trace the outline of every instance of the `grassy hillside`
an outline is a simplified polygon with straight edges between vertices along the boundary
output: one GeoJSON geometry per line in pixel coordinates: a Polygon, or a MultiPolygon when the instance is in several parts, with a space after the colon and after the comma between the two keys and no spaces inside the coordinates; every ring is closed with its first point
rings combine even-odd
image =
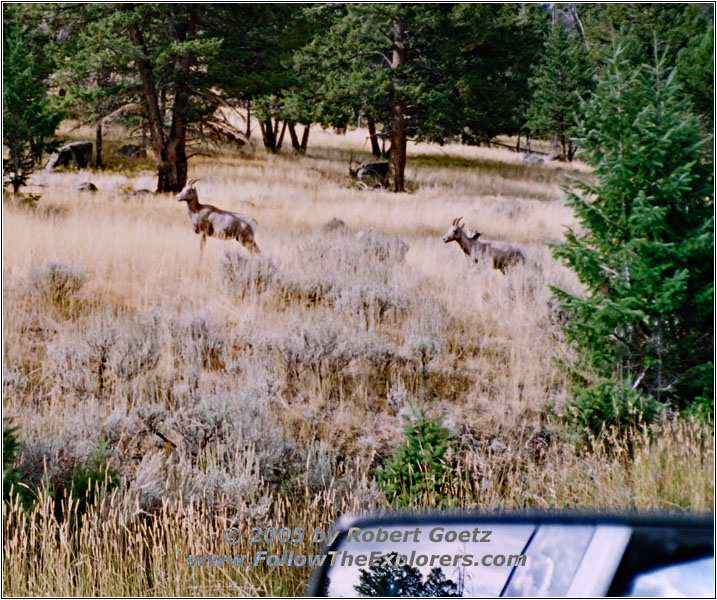
{"type": "MultiPolygon", "coordinates": [[[[509,150],[450,146],[410,145],[407,176],[414,193],[399,195],[359,190],[347,180],[350,157],[369,162],[365,130],[341,136],[316,129],[305,157],[225,150],[189,161],[201,202],[252,215],[259,223],[256,240],[263,254],[253,258],[235,242],[209,239],[202,261],[186,208],[169,195],[132,196],[129,191],[155,187],[154,173],[133,167],[125,171],[36,173],[28,190],[42,195],[35,207],[6,198],[3,217],[4,410],[19,429],[18,470],[40,491],[32,512],[4,504],[5,593],[9,595],[280,595],[304,593],[311,568],[189,567],[188,554],[239,554],[256,550],[246,539],[232,547],[221,539],[225,527],[329,527],[340,514],[389,508],[374,474],[403,440],[403,418],[421,408],[442,416],[453,438],[440,504],[459,507],[593,507],[623,509],[707,509],[713,503],[712,432],[705,426],[670,419],[622,440],[611,434],[587,443],[565,426],[561,416],[570,397],[568,381],[557,360],[570,357],[550,285],[579,293],[577,278],[553,259],[546,243],[559,241],[566,225],[575,225],[559,185],[568,175],[590,177],[584,164],[527,166],[509,150]],[[487,265],[471,265],[456,244],[442,244],[440,237],[458,215],[486,237],[523,246],[529,261],[504,275],[487,265]],[[98,457],[122,482],[88,507],[66,498],[78,468],[98,457]],[[100,189],[97,193],[76,192],[76,184],[90,180],[100,189]],[[397,237],[411,245],[404,259],[396,249],[397,237]],[[344,227],[325,227],[333,217],[344,221],[344,227]],[[359,240],[357,230],[375,230],[359,240]]],[[[90,131],[74,130],[64,135],[90,138],[90,131]]],[[[291,549],[318,552],[317,543],[291,549]]]]}

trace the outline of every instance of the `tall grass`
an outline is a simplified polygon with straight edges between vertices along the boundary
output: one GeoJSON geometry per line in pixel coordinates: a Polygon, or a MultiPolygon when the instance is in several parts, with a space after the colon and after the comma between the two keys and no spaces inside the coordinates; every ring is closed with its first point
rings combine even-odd
{"type": "MultiPolygon", "coordinates": [[[[312,568],[214,565],[190,566],[189,555],[248,555],[251,561],[259,549],[281,556],[287,548],[298,554],[318,554],[321,545],[310,540],[317,527],[327,532],[338,515],[386,508],[363,464],[363,471],[361,478],[352,480],[351,490],[331,479],[318,489],[302,481],[290,497],[277,495],[260,515],[236,517],[231,506],[222,510],[210,507],[203,497],[165,498],[151,511],[145,511],[136,490],[114,490],[89,507],[79,525],[75,527],[78,501],[66,500],[63,504],[63,520],[56,519],[55,501],[46,489],[39,492],[34,509],[27,513],[18,502],[4,504],[4,594],[9,595],[72,596],[81,595],[120,596],[265,595],[305,595],[312,568]],[[306,539],[301,543],[250,543],[251,527],[306,527],[306,539]],[[238,527],[243,535],[238,545],[228,545],[222,537],[228,526],[238,527]]],[[[582,455],[566,442],[541,452],[535,440],[516,440],[506,447],[495,443],[479,444],[460,459],[461,478],[446,476],[444,489],[451,490],[454,501],[467,508],[504,507],[596,507],[616,509],[709,509],[713,492],[711,431],[704,425],[682,422],[662,424],[650,436],[646,431],[639,435],[631,452],[625,441],[608,437],[582,455]]],[[[425,507],[417,497],[415,507],[425,507]]]]}
{"type": "MultiPolygon", "coordinates": [[[[31,182],[42,197],[36,207],[9,202],[3,207],[4,410],[20,428],[16,467],[38,492],[32,513],[11,502],[4,505],[4,592],[9,595],[285,595],[305,592],[310,568],[189,567],[188,554],[237,554],[257,550],[245,541],[230,547],[221,538],[225,527],[329,527],[340,514],[389,509],[374,476],[403,440],[402,416],[420,407],[442,417],[454,440],[441,487],[457,507],[580,507],[702,510],[713,504],[712,430],[677,418],[620,438],[609,432],[593,442],[575,439],[559,417],[570,395],[569,382],[554,360],[571,356],[549,286],[580,292],[575,276],[554,260],[544,243],[560,239],[565,225],[575,225],[558,184],[566,174],[553,165],[526,166],[509,150],[419,145],[410,149],[408,175],[417,191],[400,196],[356,190],[347,180],[349,154],[360,155],[365,131],[341,136],[315,130],[307,156],[269,156],[222,150],[217,158],[195,158],[190,166],[201,200],[254,216],[262,257],[250,257],[234,242],[210,239],[202,262],[186,211],[171,195],[130,196],[126,190],[153,187],[152,173],[140,171],[37,173],[31,182]],[[457,215],[486,236],[522,244],[530,260],[506,274],[468,263],[457,246],[442,243],[439,238],[457,215]],[[123,483],[87,506],[81,519],[73,518],[79,504],[66,495],[76,466],[86,463],[99,443],[123,483]],[[74,192],[74,184],[90,179],[100,188],[96,195],[74,192]],[[58,288],[57,273],[77,282],[69,291],[58,288]],[[346,224],[328,231],[324,226],[335,216],[346,224]],[[398,238],[411,244],[405,258],[398,238]]],[[[290,549],[312,553],[317,545],[305,544],[290,549]]],[[[428,506],[430,498],[415,498],[415,508],[428,506]]]]}

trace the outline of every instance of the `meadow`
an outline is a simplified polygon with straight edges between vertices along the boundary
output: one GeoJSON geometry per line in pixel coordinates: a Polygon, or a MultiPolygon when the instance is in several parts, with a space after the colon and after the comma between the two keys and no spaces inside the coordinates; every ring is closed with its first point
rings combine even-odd
{"type": "MultiPolygon", "coordinates": [[[[249,214],[259,223],[255,240],[263,253],[252,257],[234,241],[209,239],[202,259],[185,206],[170,195],[133,196],[129,191],[156,187],[150,163],[124,163],[104,171],[36,172],[27,191],[41,196],[37,204],[5,197],[3,211],[3,413],[18,430],[17,468],[35,492],[32,509],[4,502],[4,594],[9,595],[293,595],[305,593],[311,568],[189,567],[188,554],[239,554],[255,550],[245,539],[231,547],[221,539],[225,527],[329,527],[342,514],[391,509],[374,473],[403,441],[404,420],[420,409],[441,417],[452,436],[450,467],[443,483],[442,505],[460,508],[564,508],[708,510],[713,504],[713,436],[710,426],[668,417],[623,437],[609,430],[597,439],[583,439],[563,418],[571,397],[568,377],[558,364],[575,353],[560,329],[565,317],[552,297],[551,286],[581,294],[576,276],[553,258],[548,243],[560,242],[566,227],[577,227],[561,186],[570,177],[590,177],[590,169],[582,163],[529,165],[509,149],[409,143],[407,177],[412,192],[398,195],[359,189],[348,180],[349,158],[370,162],[365,129],[341,135],[315,128],[306,155],[224,147],[189,161],[201,202],[249,214]],[[487,238],[511,242],[524,248],[529,260],[503,274],[487,264],[472,264],[455,244],[440,241],[453,219],[459,217],[487,238]],[[99,458],[120,480],[85,504],[65,493],[77,468],[99,458]],[[81,181],[92,181],[100,190],[94,194],[74,190],[81,181]],[[404,257],[397,240],[411,245],[404,257]]],[[[90,130],[68,128],[59,134],[66,139],[92,139],[90,130]]],[[[120,145],[125,133],[117,128],[106,142],[108,152],[120,145]]],[[[436,502],[418,496],[412,506],[423,509],[436,502]]],[[[318,552],[320,546],[307,542],[296,551],[318,552]]]]}

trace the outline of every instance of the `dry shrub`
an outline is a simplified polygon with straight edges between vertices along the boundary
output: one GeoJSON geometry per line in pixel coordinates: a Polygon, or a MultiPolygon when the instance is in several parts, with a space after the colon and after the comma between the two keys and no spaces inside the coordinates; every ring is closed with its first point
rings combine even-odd
{"type": "Polygon", "coordinates": [[[350,287],[340,290],[335,299],[335,306],[337,311],[356,320],[364,325],[366,330],[373,328],[383,323],[389,318],[394,322],[398,321],[405,313],[409,307],[410,297],[404,290],[391,283],[381,284],[368,283],[368,284],[359,283],[350,287]]]}
{"type": "Polygon", "coordinates": [[[226,340],[224,334],[222,325],[205,313],[185,314],[171,320],[170,327],[173,352],[186,367],[213,369],[222,369],[225,363],[226,340]]]}
{"type": "Polygon", "coordinates": [[[226,251],[221,261],[222,276],[227,287],[231,292],[243,298],[251,294],[259,294],[273,288],[277,277],[277,268],[272,260],[262,256],[251,255],[247,256],[237,251],[226,251]]]}
{"type": "Polygon", "coordinates": [[[288,334],[279,338],[275,343],[283,365],[288,385],[292,386],[301,375],[308,371],[317,377],[320,385],[324,380],[333,378],[348,367],[359,355],[360,347],[347,330],[328,319],[317,319],[308,323],[295,322],[290,328],[288,334]]]}
{"type": "Polygon", "coordinates": [[[444,353],[446,346],[446,338],[450,325],[450,318],[446,310],[437,299],[429,296],[421,299],[420,308],[413,313],[412,317],[403,324],[403,344],[400,350],[404,356],[420,368],[420,373],[423,379],[428,377],[430,364],[444,353]]]}
{"type": "MultiPolygon", "coordinates": [[[[41,489],[32,514],[12,505],[4,505],[4,592],[9,595],[299,595],[305,592],[310,568],[271,569],[189,568],[187,554],[229,552],[220,535],[227,526],[300,526],[329,528],[339,515],[389,508],[377,487],[375,471],[402,443],[401,415],[421,406],[441,414],[456,436],[449,475],[442,484],[446,502],[460,508],[565,507],[708,509],[713,503],[712,428],[678,419],[622,437],[609,433],[598,443],[580,446],[558,417],[571,396],[568,377],[553,360],[572,356],[560,327],[566,318],[551,305],[550,285],[580,294],[579,281],[553,259],[544,242],[557,241],[573,219],[550,167],[541,167],[542,184],[515,154],[490,148],[410,146],[409,177],[421,183],[419,191],[403,198],[361,193],[330,183],[343,178],[350,144],[361,145],[366,132],[350,132],[346,137],[322,133],[310,156],[192,158],[193,177],[202,177],[204,194],[229,209],[238,209],[237,181],[258,223],[262,256],[245,257],[222,240],[210,240],[201,264],[183,212],[165,197],[124,202],[105,196],[77,198],[73,173],[37,173],[47,201],[66,213],[62,220],[6,205],[4,266],[4,409],[19,427],[18,470],[33,483],[61,486],[100,441],[105,441],[123,485],[88,509],[78,529],[55,517],[60,502],[41,489]],[[448,223],[459,214],[491,237],[525,245],[529,262],[504,274],[468,263],[457,248],[439,241],[448,223]],[[61,255],[68,268],[39,269],[35,286],[26,285],[28,271],[61,255]],[[92,275],[84,283],[71,264],[83,264],[92,275]],[[437,159],[423,164],[413,161],[416,151],[437,159]],[[337,221],[329,232],[321,227],[334,216],[337,221]],[[363,237],[338,220],[363,228],[363,237]]],[[[151,173],[131,182],[122,174],[95,173],[101,189],[151,186],[151,173]]],[[[244,539],[231,553],[254,551],[244,539]]],[[[296,551],[316,551],[310,543],[296,551]]]]}
{"type": "Polygon", "coordinates": [[[73,302],[77,294],[83,286],[86,280],[84,268],[80,266],[70,265],[61,262],[49,261],[40,267],[32,268],[29,275],[29,290],[31,294],[39,296],[43,301],[62,309],[68,308],[73,302]]]}
{"type": "Polygon", "coordinates": [[[56,382],[61,393],[72,393],[79,397],[108,395],[118,384],[128,382],[154,368],[161,358],[160,319],[157,312],[118,317],[104,312],[86,332],[80,327],[66,329],[48,348],[47,376],[56,382]]]}
{"type": "Polygon", "coordinates": [[[21,443],[18,455],[18,467],[24,477],[35,485],[46,484],[52,485],[58,492],[65,488],[75,466],[86,461],[96,446],[102,432],[102,412],[100,404],[96,400],[90,399],[73,404],[68,404],[62,412],[47,410],[37,411],[32,417],[24,419],[19,432],[21,443]]]}
{"type": "MultiPolygon", "coordinates": [[[[239,569],[230,566],[207,568],[189,567],[188,555],[253,553],[256,549],[248,541],[249,528],[285,525],[328,529],[338,515],[386,508],[366,462],[348,461],[337,471],[331,447],[320,443],[305,457],[307,469],[287,496],[268,492],[252,474],[252,466],[259,467],[252,454],[238,455],[238,465],[230,471],[217,465],[214,454],[202,454],[199,470],[185,459],[168,464],[159,452],[146,455],[130,488],[124,487],[101,497],[101,501],[88,507],[79,527],[71,527],[72,519],[56,520],[54,499],[43,490],[29,514],[19,503],[4,503],[4,592],[19,596],[30,590],[40,595],[189,595],[193,594],[298,595],[306,593],[311,567],[290,567],[279,569],[239,569]],[[243,534],[240,543],[228,549],[221,536],[229,524],[240,528],[243,534]],[[140,498],[144,489],[161,495],[149,514],[140,498]],[[96,568],[96,564],[113,565],[112,570],[96,568]],[[198,491],[203,485],[208,491],[207,498],[198,491]],[[163,489],[173,489],[177,492],[164,496],[163,489]],[[216,495],[226,489],[232,495],[216,495]]],[[[653,431],[635,432],[630,453],[623,438],[604,441],[587,453],[578,453],[569,440],[552,441],[538,454],[535,435],[520,439],[476,438],[461,434],[462,449],[454,457],[463,476],[441,481],[453,501],[465,508],[579,506],[587,498],[596,508],[709,509],[713,492],[711,429],[703,424],[680,421],[657,425],[653,431]]],[[[318,553],[320,547],[308,540],[291,548],[298,553],[318,553]]],[[[262,545],[262,549],[280,554],[285,547],[277,542],[262,545]]],[[[75,514],[78,505],[65,501],[66,514],[75,514]]]]}

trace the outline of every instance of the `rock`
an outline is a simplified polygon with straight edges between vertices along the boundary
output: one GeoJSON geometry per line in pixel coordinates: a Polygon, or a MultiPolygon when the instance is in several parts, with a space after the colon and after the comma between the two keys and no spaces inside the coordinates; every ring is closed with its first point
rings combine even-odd
{"type": "Polygon", "coordinates": [[[544,163],[544,159],[539,156],[535,154],[526,154],[523,158],[523,162],[527,164],[530,164],[535,165],[544,163]]]}
{"type": "Polygon", "coordinates": [[[114,154],[115,157],[125,157],[136,158],[140,156],[141,147],[137,145],[128,144],[123,146],[117,150],[114,154]]]}
{"type": "Polygon", "coordinates": [[[88,166],[92,160],[93,146],[92,142],[74,142],[64,146],[57,152],[52,154],[46,166],[46,170],[52,170],[58,167],[65,166],[70,166],[80,168],[84,168],[88,166]]]}
{"type": "Polygon", "coordinates": [[[98,189],[93,183],[89,182],[83,182],[78,185],[75,188],[76,191],[85,191],[94,192],[98,191],[98,189]]]}
{"type": "Polygon", "coordinates": [[[155,193],[154,192],[148,189],[141,189],[131,192],[131,195],[136,196],[152,195],[155,193]]]}

